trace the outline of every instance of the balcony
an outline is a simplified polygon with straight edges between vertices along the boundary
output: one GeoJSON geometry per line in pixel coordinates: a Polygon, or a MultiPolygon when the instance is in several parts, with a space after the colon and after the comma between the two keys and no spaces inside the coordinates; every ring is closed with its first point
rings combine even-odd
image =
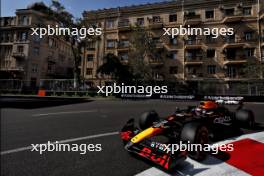
{"type": "Polygon", "coordinates": [[[22,66],[14,66],[16,67],[13,66],[11,67],[1,67],[0,69],[1,71],[5,71],[10,72],[8,71],[12,72],[10,71],[17,72],[24,72],[24,67],[22,66]]]}
{"type": "Polygon", "coordinates": [[[263,21],[264,17],[264,10],[263,8],[260,12],[260,19],[262,19],[263,21]]]}
{"type": "Polygon", "coordinates": [[[153,18],[151,19],[149,19],[149,27],[152,29],[158,29],[163,27],[163,19],[161,18],[156,18],[158,19],[153,18]]]}
{"type": "Polygon", "coordinates": [[[243,18],[244,17],[242,13],[240,12],[233,11],[235,12],[232,13],[224,14],[224,19],[223,17],[222,23],[227,23],[240,22],[243,18]]]}
{"type": "Polygon", "coordinates": [[[223,42],[225,43],[223,47],[224,48],[239,48],[244,47],[245,43],[243,43],[243,41],[241,39],[237,38],[233,38],[231,39],[227,39],[223,42]]]}
{"type": "Polygon", "coordinates": [[[201,23],[202,22],[201,17],[202,16],[198,14],[196,15],[185,15],[184,18],[184,23],[185,27],[187,25],[197,25],[201,23]]]}
{"type": "Polygon", "coordinates": [[[185,65],[202,65],[203,63],[203,57],[201,56],[186,56],[185,59],[185,65]]]}
{"type": "Polygon", "coordinates": [[[117,49],[120,50],[129,50],[130,46],[129,42],[119,42],[117,46],[117,49]]]}
{"type": "Polygon", "coordinates": [[[202,40],[200,39],[188,39],[184,41],[185,43],[185,49],[198,49],[202,48],[202,40]]]}
{"type": "Polygon", "coordinates": [[[149,64],[152,66],[163,66],[164,64],[164,63],[163,59],[160,59],[156,58],[154,59],[149,59],[149,64]]]}
{"type": "Polygon", "coordinates": [[[202,81],[204,79],[203,74],[204,73],[187,73],[185,77],[186,80],[189,81],[202,81]]]}
{"type": "Polygon", "coordinates": [[[56,72],[55,67],[54,67],[47,69],[47,74],[46,72],[47,76],[55,76],[56,74],[56,72]]]}
{"type": "Polygon", "coordinates": [[[244,55],[240,55],[242,56],[230,57],[225,56],[224,58],[224,60],[223,64],[226,65],[238,65],[247,63],[247,60],[244,55]]]}
{"type": "Polygon", "coordinates": [[[19,60],[21,60],[25,59],[25,54],[22,52],[14,52],[12,55],[13,57],[19,60]]]}
{"type": "Polygon", "coordinates": [[[121,31],[127,31],[131,30],[131,26],[129,20],[128,19],[126,20],[120,20],[118,23],[118,30],[121,31]]]}
{"type": "Polygon", "coordinates": [[[55,58],[51,56],[48,56],[47,58],[47,62],[50,63],[55,64],[56,62],[55,58]]]}
{"type": "Polygon", "coordinates": [[[163,49],[164,47],[162,40],[154,40],[155,46],[157,49],[163,49]]]}
{"type": "Polygon", "coordinates": [[[226,81],[238,81],[245,80],[248,78],[243,77],[243,76],[238,74],[238,70],[239,71],[237,68],[234,72],[230,72],[226,71],[224,79],[226,81]]]}

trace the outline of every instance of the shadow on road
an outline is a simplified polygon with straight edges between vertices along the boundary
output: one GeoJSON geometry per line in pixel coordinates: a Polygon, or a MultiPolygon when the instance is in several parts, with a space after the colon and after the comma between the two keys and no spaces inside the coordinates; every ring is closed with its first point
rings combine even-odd
{"type": "Polygon", "coordinates": [[[8,97],[4,96],[3,98],[1,95],[0,100],[0,108],[9,108],[28,109],[32,109],[49,107],[66,105],[73,104],[84,103],[93,101],[94,100],[90,100],[81,98],[67,98],[47,97],[8,97]]]}

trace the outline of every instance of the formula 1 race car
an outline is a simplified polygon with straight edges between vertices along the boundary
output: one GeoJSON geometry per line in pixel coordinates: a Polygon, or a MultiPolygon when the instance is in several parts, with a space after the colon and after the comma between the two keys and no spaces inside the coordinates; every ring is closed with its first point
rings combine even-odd
{"type": "Polygon", "coordinates": [[[231,112],[227,108],[212,101],[203,101],[196,107],[189,107],[186,109],[182,109],[176,108],[175,112],[164,119],[160,118],[155,111],[150,111],[143,114],[139,119],[139,128],[135,127],[135,119],[130,119],[122,129],[120,134],[126,150],[131,153],[149,160],[157,164],[168,171],[188,156],[196,160],[202,160],[206,157],[206,153],[202,151],[180,151],[172,152],[168,148],[169,144],[189,143],[194,144],[202,144],[200,145],[208,144],[211,137],[213,138],[215,133],[220,131],[221,132],[224,126],[229,126],[231,130],[236,127],[253,127],[255,123],[254,114],[251,110],[244,109],[242,104],[237,108],[235,112],[231,112]]]}

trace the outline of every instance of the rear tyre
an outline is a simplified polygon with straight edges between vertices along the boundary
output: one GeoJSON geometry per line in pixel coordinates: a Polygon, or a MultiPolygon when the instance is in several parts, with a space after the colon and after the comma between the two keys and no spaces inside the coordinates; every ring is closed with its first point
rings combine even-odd
{"type": "MultiPolygon", "coordinates": [[[[199,144],[208,144],[209,139],[209,135],[207,127],[198,122],[192,122],[185,124],[182,130],[181,135],[181,139],[184,143],[199,144]]],[[[200,161],[206,158],[206,153],[200,148],[199,147],[197,151],[188,151],[188,156],[193,159],[196,160],[200,161]]]]}
{"type": "Polygon", "coordinates": [[[153,110],[148,112],[143,113],[139,119],[139,125],[142,130],[143,130],[153,125],[153,122],[155,122],[159,120],[159,117],[156,111],[153,110]]]}
{"type": "Polygon", "coordinates": [[[241,109],[237,111],[235,115],[237,123],[240,125],[238,126],[249,128],[254,128],[255,124],[255,119],[253,111],[246,109],[241,109]]]}

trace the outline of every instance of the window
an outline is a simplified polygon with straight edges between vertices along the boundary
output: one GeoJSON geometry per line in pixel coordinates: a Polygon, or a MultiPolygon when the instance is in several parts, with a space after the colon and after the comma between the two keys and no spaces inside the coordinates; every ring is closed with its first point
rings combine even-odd
{"type": "Polygon", "coordinates": [[[95,48],[95,42],[88,42],[87,45],[87,49],[90,50],[94,50],[95,48]]]}
{"type": "Polygon", "coordinates": [[[86,71],[86,75],[92,75],[93,71],[93,69],[91,68],[87,68],[86,71]]]}
{"type": "Polygon", "coordinates": [[[125,61],[128,60],[128,53],[126,52],[121,52],[123,53],[119,53],[119,56],[121,61],[125,61]]]}
{"type": "Polygon", "coordinates": [[[207,73],[210,74],[216,74],[216,66],[214,65],[208,65],[207,68],[207,73]]]}
{"type": "Polygon", "coordinates": [[[255,48],[248,48],[246,49],[245,50],[245,55],[248,57],[250,57],[254,56],[255,48]]]}
{"type": "Polygon", "coordinates": [[[115,48],[115,40],[107,40],[107,48],[115,48]]]}
{"type": "Polygon", "coordinates": [[[19,25],[28,25],[29,23],[29,18],[26,16],[21,16],[19,19],[19,23],[18,21],[19,25]]]}
{"type": "Polygon", "coordinates": [[[52,71],[53,65],[55,65],[51,62],[48,62],[48,68],[47,66],[48,70],[48,71],[52,71]]]}
{"type": "Polygon", "coordinates": [[[125,48],[129,47],[129,40],[120,40],[119,45],[119,47],[124,48],[125,48]]]}
{"type": "Polygon", "coordinates": [[[215,43],[216,41],[216,36],[212,35],[206,35],[206,42],[209,43],[215,43]]]}
{"type": "Polygon", "coordinates": [[[191,11],[187,13],[187,16],[191,17],[196,16],[196,15],[195,11],[191,11]]]}
{"type": "Polygon", "coordinates": [[[177,42],[177,38],[170,38],[170,44],[175,45],[177,45],[178,41],[177,42]]]}
{"type": "MultiPolygon", "coordinates": [[[[264,47],[261,48],[261,54],[262,52],[261,56],[262,55],[261,61],[264,61],[264,47]]],[[[264,70],[263,69],[263,71],[264,71],[264,70]]]]}
{"type": "Polygon", "coordinates": [[[187,73],[191,75],[196,75],[197,73],[197,69],[194,67],[187,67],[187,73]]]}
{"type": "Polygon", "coordinates": [[[253,38],[253,32],[245,32],[244,35],[246,41],[252,40],[253,38]]]}
{"type": "Polygon", "coordinates": [[[205,12],[206,19],[210,19],[214,18],[214,10],[209,10],[205,12]]]}
{"type": "Polygon", "coordinates": [[[225,9],[225,14],[226,16],[230,16],[234,15],[234,8],[229,8],[231,9],[225,9]]]}
{"type": "Polygon", "coordinates": [[[35,73],[38,71],[38,65],[36,64],[32,64],[32,72],[35,73]]]}
{"type": "Polygon", "coordinates": [[[118,26],[121,27],[126,27],[130,25],[130,23],[129,19],[125,18],[127,19],[122,19],[118,22],[118,26]]]}
{"type": "Polygon", "coordinates": [[[21,37],[22,41],[26,41],[27,39],[27,32],[22,32],[22,37],[21,35],[22,39],[21,37]]]}
{"type": "Polygon", "coordinates": [[[176,14],[172,14],[170,15],[169,16],[169,22],[176,22],[177,20],[177,15],[176,14]]]}
{"type": "Polygon", "coordinates": [[[236,59],[237,55],[237,50],[234,48],[228,48],[223,50],[226,56],[226,59],[228,59],[232,60],[236,59]]]}
{"type": "Polygon", "coordinates": [[[243,15],[251,15],[252,8],[250,7],[247,7],[243,8],[243,15]]]}
{"type": "Polygon", "coordinates": [[[18,46],[17,47],[17,52],[22,53],[24,52],[24,46],[20,45],[18,46]]]}
{"type": "Polygon", "coordinates": [[[137,25],[140,26],[144,26],[144,18],[137,18],[137,25]]]}
{"type": "Polygon", "coordinates": [[[177,66],[173,66],[169,68],[169,73],[172,74],[177,74],[178,72],[178,67],[177,66]]]}
{"type": "Polygon", "coordinates": [[[113,20],[107,20],[106,23],[106,28],[114,28],[115,26],[115,21],[113,20]]]}
{"type": "Polygon", "coordinates": [[[60,63],[61,63],[65,62],[65,56],[61,54],[59,54],[58,59],[60,63]]]}
{"type": "Polygon", "coordinates": [[[17,35],[17,40],[20,41],[26,41],[28,36],[27,37],[27,32],[18,32],[17,35]]]}
{"type": "Polygon", "coordinates": [[[231,35],[227,35],[225,38],[225,42],[232,43],[236,42],[235,41],[235,34],[231,35]]]}
{"type": "Polygon", "coordinates": [[[153,22],[160,22],[161,20],[160,16],[153,16],[153,22]]]}
{"type": "Polygon", "coordinates": [[[177,52],[175,51],[173,52],[171,52],[170,58],[173,60],[177,60],[177,52]]]}
{"type": "Polygon", "coordinates": [[[215,49],[207,49],[207,58],[214,58],[215,56],[215,49]]]}
{"type": "Polygon", "coordinates": [[[92,54],[87,54],[87,61],[90,62],[88,61],[93,61],[94,57],[94,55],[92,54]]]}
{"type": "Polygon", "coordinates": [[[237,75],[237,71],[236,67],[232,66],[227,66],[227,76],[231,78],[235,78],[237,75]]]}
{"type": "Polygon", "coordinates": [[[54,45],[55,44],[54,39],[50,38],[49,37],[48,44],[51,49],[54,45]]]}
{"type": "Polygon", "coordinates": [[[39,55],[39,47],[34,47],[33,50],[33,54],[35,55],[39,55]]]}
{"type": "Polygon", "coordinates": [[[36,43],[40,43],[41,40],[39,36],[38,35],[34,35],[33,37],[33,41],[36,43]]]}

